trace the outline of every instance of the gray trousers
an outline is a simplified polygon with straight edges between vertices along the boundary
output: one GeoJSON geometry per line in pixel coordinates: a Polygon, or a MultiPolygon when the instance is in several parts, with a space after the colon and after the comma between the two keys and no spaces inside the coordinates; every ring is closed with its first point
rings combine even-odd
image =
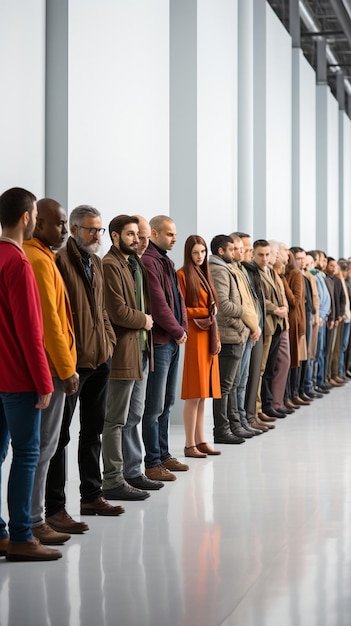
{"type": "Polygon", "coordinates": [[[43,524],[44,520],[44,501],[47,475],[51,458],[54,456],[58,444],[63,414],[65,395],[63,388],[63,382],[57,377],[53,377],[53,381],[54,391],[51,398],[49,406],[41,412],[40,443],[40,455],[38,464],[35,475],[32,499],[32,527],[37,527],[43,524]]]}
{"type": "Polygon", "coordinates": [[[124,484],[122,441],[122,429],[127,420],[130,405],[130,401],[134,385],[135,380],[116,380],[110,379],[107,401],[107,406],[102,435],[102,450],[103,464],[104,468],[102,486],[103,490],[107,490],[115,488],[124,484]]]}

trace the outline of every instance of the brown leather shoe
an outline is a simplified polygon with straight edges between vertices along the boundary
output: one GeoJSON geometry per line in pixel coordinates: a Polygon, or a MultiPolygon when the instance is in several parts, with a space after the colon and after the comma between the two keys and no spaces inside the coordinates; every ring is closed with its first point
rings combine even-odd
{"type": "Polygon", "coordinates": [[[346,383],[343,382],[339,382],[336,377],[335,379],[331,378],[330,378],[329,381],[330,385],[334,386],[332,387],[337,387],[342,386],[346,383]]]}
{"type": "Polygon", "coordinates": [[[261,413],[258,413],[258,419],[263,422],[272,422],[276,421],[276,418],[274,417],[270,417],[265,414],[266,413],[261,413]]]}
{"type": "Polygon", "coordinates": [[[6,559],[9,561],[47,561],[56,560],[62,557],[62,553],[58,550],[47,547],[41,544],[37,538],[33,537],[33,539],[27,542],[15,543],[11,541],[9,543],[6,555],[6,559]]]}
{"type": "Polygon", "coordinates": [[[53,515],[46,518],[46,523],[57,532],[60,532],[74,534],[80,534],[90,529],[89,528],[88,524],[84,522],[77,522],[67,513],[65,509],[61,510],[53,515]]]}
{"type": "Polygon", "coordinates": [[[176,481],[176,476],[163,466],[159,465],[151,468],[145,468],[145,474],[147,478],[151,480],[162,481],[176,481]]]}
{"type": "Polygon", "coordinates": [[[206,442],[203,442],[196,445],[199,451],[202,452],[208,455],[220,455],[222,451],[214,449],[206,442]]]}
{"type": "Polygon", "coordinates": [[[292,401],[294,402],[292,403],[298,406],[307,406],[311,404],[311,402],[306,401],[301,399],[301,398],[297,396],[298,397],[294,397],[292,401]]]}
{"type": "Polygon", "coordinates": [[[170,471],[187,471],[189,470],[189,466],[185,464],[180,463],[176,458],[172,457],[166,461],[162,463],[163,467],[164,467],[170,471]]]}
{"type": "Polygon", "coordinates": [[[46,545],[59,545],[64,543],[70,539],[71,535],[67,533],[58,532],[51,528],[46,522],[37,527],[33,527],[32,530],[33,536],[39,540],[41,544],[46,545]]]}
{"type": "Polygon", "coordinates": [[[260,420],[258,416],[256,416],[256,421],[259,426],[260,429],[262,429],[262,427],[265,427],[269,429],[274,429],[275,427],[276,426],[269,422],[264,422],[260,420]]]}
{"type": "Polygon", "coordinates": [[[264,432],[268,432],[269,430],[268,424],[264,424],[263,422],[259,422],[256,418],[255,420],[250,420],[249,423],[252,428],[260,430],[264,432]]]}
{"type": "Polygon", "coordinates": [[[294,404],[291,400],[289,400],[285,402],[285,407],[288,408],[294,409],[298,409],[300,408],[299,406],[294,404]]]}
{"type": "Polygon", "coordinates": [[[0,540],[0,556],[4,556],[6,555],[9,543],[9,536],[8,536],[1,539],[0,540]]]}
{"type": "Polygon", "coordinates": [[[196,445],[192,446],[186,447],[184,447],[184,457],[201,458],[207,458],[207,454],[202,452],[198,449],[196,445]]]}
{"type": "Polygon", "coordinates": [[[86,503],[81,502],[80,509],[81,515],[87,515],[110,516],[117,516],[125,512],[124,507],[120,506],[114,506],[109,503],[105,498],[101,496],[93,501],[86,503]]]}

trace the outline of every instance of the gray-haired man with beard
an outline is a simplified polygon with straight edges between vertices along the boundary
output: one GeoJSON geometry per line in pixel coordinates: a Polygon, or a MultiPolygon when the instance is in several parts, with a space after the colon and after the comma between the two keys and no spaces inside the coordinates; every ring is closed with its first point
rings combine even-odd
{"type": "Polygon", "coordinates": [[[123,507],[110,505],[102,496],[102,481],[100,469],[101,435],[104,422],[109,378],[111,366],[111,358],[116,339],[105,308],[104,280],[101,260],[96,254],[100,246],[100,238],[104,232],[99,211],[91,206],[81,205],[72,211],[69,222],[71,235],[66,246],[57,252],[57,265],[65,282],[70,299],[73,315],[77,349],[77,371],[79,375],[79,387],[77,393],[66,398],[64,413],[57,451],[51,461],[47,480],[46,495],[46,522],[58,532],[79,533],[89,529],[87,523],[74,521],[65,510],[65,449],[70,439],[69,430],[78,397],[80,401],[80,428],[78,448],[78,461],[80,477],[81,515],[92,515],[115,516],[124,512],[123,507]]]}

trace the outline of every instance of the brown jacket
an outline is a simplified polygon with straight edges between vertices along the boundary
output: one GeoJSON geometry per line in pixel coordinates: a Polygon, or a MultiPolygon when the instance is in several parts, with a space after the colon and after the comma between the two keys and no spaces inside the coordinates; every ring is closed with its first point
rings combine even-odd
{"type": "Polygon", "coordinates": [[[56,257],[57,266],[65,282],[70,299],[73,316],[77,350],[77,368],[95,369],[111,357],[116,340],[115,334],[110,323],[105,307],[104,285],[101,259],[96,255],[91,255],[92,282],[88,278],[82,260],[80,251],[74,239],[69,237],[66,246],[58,251],[56,257]]]}
{"type": "MultiPolygon", "coordinates": [[[[106,309],[117,338],[117,343],[113,354],[110,378],[117,380],[142,380],[141,350],[140,348],[139,330],[144,328],[146,321],[146,314],[137,308],[135,283],[129,262],[113,244],[102,260],[105,284],[106,309]]],[[[145,312],[150,314],[150,307],[146,283],[147,277],[144,271],[145,312]]],[[[148,333],[149,345],[151,340],[150,333],[148,333]]]]}

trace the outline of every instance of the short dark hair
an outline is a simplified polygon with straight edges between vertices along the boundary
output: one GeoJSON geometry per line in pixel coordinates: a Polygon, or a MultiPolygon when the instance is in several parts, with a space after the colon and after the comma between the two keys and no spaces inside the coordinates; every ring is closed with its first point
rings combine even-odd
{"type": "Polygon", "coordinates": [[[304,249],[302,247],[298,246],[293,246],[289,248],[291,249],[290,250],[294,255],[295,257],[297,253],[305,252],[304,251],[304,249]]]}
{"type": "Polygon", "coordinates": [[[21,217],[25,212],[32,213],[33,209],[33,203],[36,202],[36,198],[33,193],[22,188],[15,187],[7,190],[0,197],[0,222],[2,227],[14,228],[17,225],[21,217]]]}
{"type": "Polygon", "coordinates": [[[255,241],[254,240],[253,246],[254,251],[257,247],[269,247],[270,245],[268,241],[264,239],[259,239],[255,241]]]}
{"type": "Polygon", "coordinates": [[[250,235],[247,233],[239,231],[235,231],[237,232],[232,233],[232,237],[234,235],[240,238],[250,238],[250,235]]]}
{"type": "Polygon", "coordinates": [[[137,216],[133,216],[122,214],[112,219],[109,225],[109,233],[112,241],[112,232],[116,232],[120,235],[123,229],[127,224],[132,223],[139,224],[139,219],[137,216]]]}
{"type": "Polygon", "coordinates": [[[217,255],[218,257],[218,252],[219,248],[226,249],[228,243],[233,243],[233,241],[232,237],[228,235],[221,234],[216,236],[212,239],[210,246],[212,254],[217,255]]]}
{"type": "Polygon", "coordinates": [[[306,254],[311,256],[315,262],[316,260],[317,262],[318,254],[317,250],[309,250],[311,251],[307,251],[306,254]]]}

